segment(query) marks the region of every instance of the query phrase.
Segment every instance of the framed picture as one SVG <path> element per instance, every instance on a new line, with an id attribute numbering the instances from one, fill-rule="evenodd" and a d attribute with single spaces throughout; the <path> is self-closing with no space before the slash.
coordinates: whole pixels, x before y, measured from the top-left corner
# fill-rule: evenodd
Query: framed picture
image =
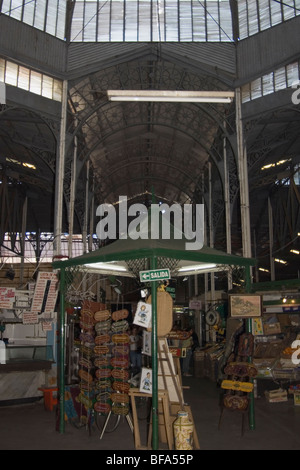
<path id="1" fill-rule="evenodd" d="M 151 304 L 148 304 L 144 302 L 140 301 L 139 303 L 138 301 L 137 309 L 134 318 L 133 323 L 137 325 L 145 328 L 149 328 L 151 326 L 152 312 Z"/>
<path id="2" fill-rule="evenodd" d="M 262 298 L 260 295 L 252 294 L 232 294 L 229 298 L 229 303 L 230 313 L 231 317 L 242 318 L 249 318 L 260 317 L 262 313 Z"/>
<path id="3" fill-rule="evenodd" d="M 143 330 L 143 340 L 142 353 L 148 356 L 151 356 L 152 344 L 152 336 L 151 332 L 147 331 L 148 330 Z"/>
<path id="4" fill-rule="evenodd" d="M 152 394 L 152 369 L 143 367 L 141 371 L 140 388 L 140 392 L 149 393 L 147 394 Z"/>

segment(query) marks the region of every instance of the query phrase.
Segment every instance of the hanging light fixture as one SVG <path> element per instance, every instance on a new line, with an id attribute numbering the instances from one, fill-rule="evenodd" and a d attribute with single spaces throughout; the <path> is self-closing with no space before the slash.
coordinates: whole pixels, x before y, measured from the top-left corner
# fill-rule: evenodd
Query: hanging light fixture
<path id="1" fill-rule="evenodd" d="M 207 103 L 229 103 L 233 101 L 234 96 L 234 92 L 228 91 L 181 91 L 159 90 L 107 90 L 107 96 L 110 101 L 133 101 L 176 102 Z"/>

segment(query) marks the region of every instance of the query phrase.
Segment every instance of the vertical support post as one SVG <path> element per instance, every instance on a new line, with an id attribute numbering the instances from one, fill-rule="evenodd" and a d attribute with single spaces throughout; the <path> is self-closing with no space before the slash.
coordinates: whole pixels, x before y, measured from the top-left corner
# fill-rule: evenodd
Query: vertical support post
<path id="1" fill-rule="evenodd" d="M 92 251 L 93 245 L 93 238 L 94 220 L 94 216 L 95 210 L 94 212 L 95 199 L 94 195 L 95 191 L 95 182 L 93 179 L 92 188 L 92 194 L 90 212 L 90 218 L 89 231 L 89 235 L 88 250 L 91 251 Z"/>
<path id="2" fill-rule="evenodd" d="M 68 254 L 71 259 L 72 253 L 74 222 L 74 217 L 75 195 L 76 184 L 77 164 L 77 159 L 78 145 L 77 134 L 74 137 L 74 143 L 73 158 L 71 174 L 70 194 L 69 211 L 69 231 L 68 250 Z M 75 121 L 76 128 L 77 126 L 77 118 Z"/>
<path id="3" fill-rule="evenodd" d="M 65 422 L 64 418 L 65 412 L 65 405 L 64 401 L 65 389 L 65 270 L 63 267 L 60 271 L 60 332 L 59 355 L 59 409 L 60 413 L 59 420 L 59 431 L 62 435 L 65 430 Z"/>
<path id="4" fill-rule="evenodd" d="M 228 168 L 227 155 L 226 142 L 226 138 L 224 135 L 223 142 L 223 148 L 224 170 L 224 195 L 225 215 L 226 235 L 227 253 L 231 253 L 232 249 L 231 244 L 231 222 L 230 199 L 229 176 Z M 227 278 L 228 286 L 228 290 L 232 290 L 232 273 L 228 270 L 228 280 Z M 226 123 L 224 123 L 224 127 L 226 127 Z"/>
<path id="5" fill-rule="evenodd" d="M 26 194 L 26 196 L 23 204 L 22 221 L 22 229 L 21 250 L 21 256 L 20 277 L 20 284 L 22 285 L 24 281 L 24 270 L 25 250 L 25 240 L 26 232 L 27 216 L 28 198 Z"/>
<path id="6" fill-rule="evenodd" d="M 158 353 L 157 344 L 157 281 L 153 281 L 151 289 L 152 316 L 152 446 L 153 450 L 158 450 L 158 364 L 157 357 Z M 157 259 L 155 255 L 151 259 L 151 269 L 157 269 Z"/>
<path id="7" fill-rule="evenodd" d="M 56 162 L 55 183 L 55 206 L 54 237 L 54 255 L 61 254 L 61 243 L 62 225 L 63 203 L 63 190 L 65 170 L 65 154 L 66 132 L 67 108 L 67 99 L 68 81 L 64 79 L 63 83 L 62 96 L 61 117 L 59 141 L 59 148 L 57 154 Z"/>
<path id="8" fill-rule="evenodd" d="M 269 240 L 270 260 L 271 281 L 275 281 L 275 266 L 273 254 L 273 212 L 271 202 L 269 197 L 268 199 L 268 211 L 269 231 Z"/>
<path id="9" fill-rule="evenodd" d="M 87 242 L 88 224 L 88 206 L 89 200 L 88 202 L 89 194 L 89 179 L 90 163 L 91 162 L 87 161 L 86 171 L 86 175 L 85 196 L 85 210 L 84 215 L 83 232 L 82 236 L 83 240 L 83 249 L 84 253 L 88 252 Z"/>
<path id="10" fill-rule="evenodd" d="M 213 224 L 213 219 L 212 198 L 212 183 L 211 168 L 211 164 L 209 161 L 208 165 L 209 173 L 209 236 L 210 238 L 209 243 L 210 247 L 214 248 L 213 229 L 214 229 Z M 211 300 L 214 301 L 215 297 L 215 274 L 213 271 L 210 275 L 211 283 Z"/>
<path id="11" fill-rule="evenodd" d="M 236 128 L 237 132 L 238 168 L 240 191 L 241 226 L 243 255 L 245 257 L 251 258 L 251 243 L 250 220 L 249 197 L 248 172 L 247 161 L 247 153 L 244 141 L 241 108 L 241 93 L 240 88 L 236 88 Z"/>
<path id="12" fill-rule="evenodd" d="M 248 176 L 247 157 L 246 147 L 244 142 L 243 129 L 241 106 L 241 92 L 240 88 L 236 88 L 236 119 L 237 139 L 238 161 L 238 167 L 240 190 L 240 199 L 242 240 L 243 256 L 246 258 L 251 258 L 251 242 L 250 219 L 249 194 Z M 250 402 L 249 423 L 250 429 L 255 430 L 255 424 L 254 393 L 250 393 Z M 250 293 L 251 279 L 251 275 L 250 266 L 247 266 L 245 276 L 246 291 Z M 249 334 L 252 332 L 251 323 L 251 319 L 246 319 L 246 330 Z M 253 358 L 249 358 L 250 363 Z"/>
<path id="13" fill-rule="evenodd" d="M 249 426 L 251 430 L 255 430 L 255 416 L 254 395 L 254 391 L 252 391 L 249 395 L 250 400 L 249 401 Z M 245 282 L 246 292 L 250 293 L 251 289 L 251 270 L 250 266 L 246 266 L 245 269 Z M 247 333 L 252 333 L 252 321 L 249 317 L 246 321 L 246 329 Z M 248 360 L 251 364 L 252 362 L 252 357 L 249 357 Z M 253 383 L 253 379 L 251 379 L 252 384 Z"/>

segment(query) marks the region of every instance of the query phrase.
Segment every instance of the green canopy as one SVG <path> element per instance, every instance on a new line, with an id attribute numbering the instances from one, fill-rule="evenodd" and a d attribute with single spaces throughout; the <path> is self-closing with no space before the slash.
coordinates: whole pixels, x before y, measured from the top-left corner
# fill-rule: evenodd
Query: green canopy
<path id="1" fill-rule="evenodd" d="M 62 261 L 57 261 L 53 262 L 53 268 L 58 269 L 81 265 L 103 262 L 124 261 L 149 258 L 153 257 L 201 263 L 214 263 L 218 265 L 227 266 L 237 265 L 238 266 L 255 266 L 256 260 L 252 258 L 246 258 L 236 255 L 226 253 L 204 245 L 200 250 L 187 250 L 185 246 L 186 240 L 182 239 L 162 240 L 143 239 L 133 240 L 129 238 L 127 239 L 119 239 L 97 250 L 84 254 L 80 256 Z"/>
<path id="2" fill-rule="evenodd" d="M 96 263 L 102 263 L 99 273 L 109 272 L 111 274 L 122 276 L 138 276 L 138 272 L 147 269 L 169 268 L 172 276 L 202 273 L 224 269 L 229 266 L 242 266 L 246 268 L 246 284 L 250 282 L 250 266 L 257 264 L 253 258 L 245 258 L 227 253 L 205 246 L 198 250 L 192 250 L 186 249 L 186 239 L 174 236 L 170 239 L 154 239 L 149 237 L 134 239 L 130 237 L 126 239 L 119 239 L 99 249 L 75 258 L 53 262 L 53 269 L 61 269 L 60 276 L 60 324 L 61 337 L 60 342 L 60 365 L 64 364 L 65 323 L 64 319 L 65 311 L 65 273 L 66 269 L 76 266 L 90 265 L 86 269 L 92 269 Z M 154 450 L 158 448 L 158 391 L 157 372 L 158 368 L 157 359 L 157 281 L 151 282 L 152 300 L 152 373 L 153 380 L 152 393 L 152 425 L 153 433 L 152 438 Z M 64 433 L 64 370 L 61 366 L 60 379 L 60 432 Z"/>

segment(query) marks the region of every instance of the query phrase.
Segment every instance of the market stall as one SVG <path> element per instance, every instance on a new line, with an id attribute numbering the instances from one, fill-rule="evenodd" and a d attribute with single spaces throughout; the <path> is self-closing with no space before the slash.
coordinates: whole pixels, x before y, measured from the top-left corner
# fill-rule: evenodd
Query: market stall
<path id="1" fill-rule="evenodd" d="M 60 284 L 60 364 L 64 364 L 65 312 L 65 302 L 66 278 L 73 269 L 81 269 L 118 276 L 126 276 L 139 278 L 141 272 L 147 272 L 161 270 L 169 270 L 171 277 L 191 275 L 208 272 L 215 272 L 219 270 L 225 270 L 232 266 L 237 266 L 245 268 L 245 282 L 246 288 L 250 289 L 250 267 L 255 265 L 255 260 L 229 254 L 204 246 L 199 250 L 187 250 L 184 238 L 167 240 L 159 239 L 154 240 L 149 237 L 142 239 L 134 240 L 130 238 L 118 240 L 104 247 L 76 258 L 53 262 L 53 268 L 59 270 Z M 153 376 L 152 391 L 152 401 L 153 449 L 158 449 L 158 424 L 157 420 L 158 398 L 157 367 L 157 290 L 159 282 L 159 274 L 156 279 L 148 283 L 151 290 L 152 322 L 151 328 L 152 334 L 152 372 Z M 64 434 L 64 389 L 65 385 L 64 372 L 62 367 L 59 383 L 60 432 Z"/>

